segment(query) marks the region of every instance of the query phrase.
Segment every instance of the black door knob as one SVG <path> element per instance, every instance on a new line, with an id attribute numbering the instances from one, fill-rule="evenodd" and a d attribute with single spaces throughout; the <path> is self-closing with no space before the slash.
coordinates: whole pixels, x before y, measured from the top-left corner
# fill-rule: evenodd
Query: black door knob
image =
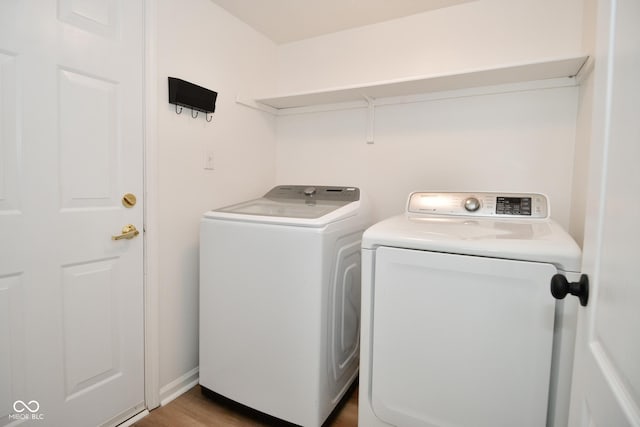
<path id="1" fill-rule="evenodd" d="M 551 280 L 550 286 L 552 295 L 557 299 L 563 299 L 568 293 L 575 296 L 579 297 L 580 303 L 582 306 L 586 306 L 588 302 L 589 290 L 588 275 L 582 274 L 579 282 L 568 282 L 565 276 L 560 274 L 555 274 Z"/>

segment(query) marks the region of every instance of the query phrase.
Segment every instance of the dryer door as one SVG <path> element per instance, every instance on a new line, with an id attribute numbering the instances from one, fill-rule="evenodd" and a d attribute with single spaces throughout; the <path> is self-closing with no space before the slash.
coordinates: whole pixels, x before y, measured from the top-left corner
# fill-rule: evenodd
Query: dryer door
<path id="1" fill-rule="evenodd" d="M 421 426 L 425 425 L 488 426 L 544 426 L 546 422 L 552 348 L 555 301 L 548 290 L 549 278 L 557 272 L 553 265 L 546 264 L 381 247 L 376 252 L 373 318 L 372 403 L 376 416 L 392 425 Z"/>

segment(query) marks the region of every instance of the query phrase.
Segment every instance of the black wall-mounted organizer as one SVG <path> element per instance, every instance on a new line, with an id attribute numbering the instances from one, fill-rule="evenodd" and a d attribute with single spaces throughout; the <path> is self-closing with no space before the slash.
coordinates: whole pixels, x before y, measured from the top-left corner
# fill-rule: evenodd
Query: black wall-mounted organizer
<path id="1" fill-rule="evenodd" d="M 184 80 L 172 77 L 168 77 L 169 93 L 169 103 L 176 105 L 176 113 L 180 115 L 183 106 L 192 109 L 192 118 L 197 118 L 199 112 L 204 112 L 208 123 L 212 120 L 212 115 L 209 119 L 209 113 L 215 112 L 215 105 L 217 97 L 217 92 L 207 89 Z"/>

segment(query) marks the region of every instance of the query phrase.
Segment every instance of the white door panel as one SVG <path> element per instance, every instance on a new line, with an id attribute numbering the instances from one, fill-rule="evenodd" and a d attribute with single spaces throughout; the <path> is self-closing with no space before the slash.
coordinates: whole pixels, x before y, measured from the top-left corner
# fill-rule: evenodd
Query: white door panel
<path id="1" fill-rule="evenodd" d="M 12 397 L 25 392 L 25 363 L 24 363 L 26 344 L 24 325 L 24 317 L 22 308 L 25 304 L 23 282 L 23 278 L 21 274 L 0 277 L 0 341 L 4 347 L 0 355 L 0 378 L 4 379 L 0 383 L 0 416 L 3 424 L 13 410 L 12 406 L 13 402 Z"/>
<path id="2" fill-rule="evenodd" d="M 109 207 L 117 208 L 116 184 L 118 175 L 117 114 L 117 101 L 118 89 L 115 83 L 63 69 L 58 69 L 59 106 L 61 201 L 61 209 Z"/>
<path id="3" fill-rule="evenodd" d="M 19 154 L 19 144 L 17 124 L 17 111 L 18 103 L 16 85 L 17 87 L 17 68 L 15 55 L 10 54 L 0 51 L 0 215 L 16 214 L 19 210 L 19 180 L 17 158 Z"/>
<path id="4" fill-rule="evenodd" d="M 62 0 L 58 0 L 59 20 L 73 25 L 90 33 L 102 36 L 106 38 L 113 38 L 116 34 L 119 22 L 117 14 L 119 5 L 117 1 L 111 0 L 94 1 Z"/>
<path id="5" fill-rule="evenodd" d="M 131 240 L 111 240 L 127 224 L 133 224 L 142 232 L 143 161 L 142 72 L 143 59 L 142 0 L 3 0 L 0 4 L 0 237 L 0 347 L 0 426 L 17 420 L 15 402 L 20 414 L 42 416 L 47 425 L 83 426 L 97 425 L 140 410 L 144 403 L 142 234 Z M 134 193 L 139 201 L 129 210 L 120 203 L 124 193 Z M 38 412 L 21 407 L 19 402 L 38 401 Z"/>
<path id="6" fill-rule="evenodd" d="M 640 63 L 640 3 L 635 0 L 600 1 L 598 11 L 596 65 L 595 69 L 592 153 L 589 201 L 585 235 L 583 271 L 590 276 L 591 294 L 588 306 L 580 311 L 573 386 L 570 424 L 576 426 L 590 425 L 601 426 L 640 426 L 640 336 L 637 329 L 640 324 L 640 286 L 637 279 L 638 247 L 640 232 L 638 217 L 640 210 L 640 170 L 637 164 L 640 154 L 640 82 L 637 77 Z"/>

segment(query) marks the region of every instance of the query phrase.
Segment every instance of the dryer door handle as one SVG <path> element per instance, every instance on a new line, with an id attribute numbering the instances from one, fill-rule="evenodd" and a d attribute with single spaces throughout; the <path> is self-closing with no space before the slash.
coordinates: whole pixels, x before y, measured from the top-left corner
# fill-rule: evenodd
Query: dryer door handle
<path id="1" fill-rule="evenodd" d="M 582 274 L 580 280 L 577 282 L 568 282 L 565 276 L 561 274 L 555 274 L 551 279 L 550 287 L 551 289 L 551 294 L 557 299 L 563 299 L 568 294 L 570 294 L 579 297 L 580 303 L 583 306 L 587 306 L 589 294 L 589 283 L 587 274 Z"/>

